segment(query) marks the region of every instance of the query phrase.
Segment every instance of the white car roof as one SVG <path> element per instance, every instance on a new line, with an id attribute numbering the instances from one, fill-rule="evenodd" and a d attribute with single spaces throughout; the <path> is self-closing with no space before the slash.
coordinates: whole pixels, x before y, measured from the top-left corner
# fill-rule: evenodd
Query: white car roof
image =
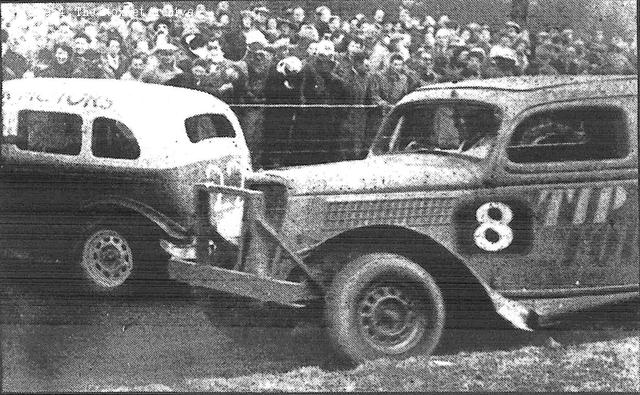
<path id="1" fill-rule="evenodd" d="M 227 104 L 207 93 L 181 88 L 131 81 L 99 79 L 76 79 L 37 78 L 33 79 L 20 79 L 3 82 L 3 104 L 14 103 L 24 108 L 55 108 L 59 111 L 85 114 L 98 113 L 105 117 L 111 115 L 116 119 L 126 124 L 139 124 L 140 118 L 149 125 L 159 126 L 166 125 L 179 118 L 182 123 L 185 118 L 202 113 L 212 113 L 229 114 L 230 110 Z M 153 132 L 156 138 L 158 133 L 152 127 L 135 130 L 136 135 Z"/>
<path id="2" fill-rule="evenodd" d="M 67 112 L 81 115 L 87 118 L 102 116 L 118 120 L 131 129 L 139 142 L 143 153 L 141 160 L 149 160 L 156 167 L 160 161 L 167 167 L 176 166 L 182 163 L 206 159 L 219 154 L 211 150 L 217 143 L 212 139 L 203 141 L 199 144 L 191 144 L 185 130 L 185 119 L 192 116 L 206 113 L 221 114 L 228 118 L 238 133 L 236 137 L 242 141 L 241 147 L 242 155 L 248 157 L 248 153 L 237 117 L 226 103 L 209 94 L 189 89 L 131 81 L 99 79 L 78 79 L 34 78 L 13 80 L 2 82 L 3 96 L 2 102 L 3 110 L 15 111 L 24 110 Z"/>

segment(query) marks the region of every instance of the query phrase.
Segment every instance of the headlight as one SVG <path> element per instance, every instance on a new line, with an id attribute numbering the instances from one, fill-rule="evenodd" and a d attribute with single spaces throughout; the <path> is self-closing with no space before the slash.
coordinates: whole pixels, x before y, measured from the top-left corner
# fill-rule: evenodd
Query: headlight
<path id="1" fill-rule="evenodd" d="M 226 240 L 232 244 L 238 246 L 241 235 L 242 223 L 244 208 L 244 198 L 221 194 L 212 195 L 210 206 L 210 220 L 216 227 L 217 232 Z"/>

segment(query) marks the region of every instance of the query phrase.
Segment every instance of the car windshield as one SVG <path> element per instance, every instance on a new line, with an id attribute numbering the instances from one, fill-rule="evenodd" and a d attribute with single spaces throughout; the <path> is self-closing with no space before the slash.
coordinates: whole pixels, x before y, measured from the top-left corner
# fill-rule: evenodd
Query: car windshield
<path id="1" fill-rule="evenodd" d="M 430 103 L 404 107 L 391 114 L 374 144 L 373 149 L 374 154 L 413 153 L 419 152 L 436 153 L 453 153 L 481 159 L 487 156 L 495 141 L 501 121 L 499 111 L 493 107 L 476 103 L 462 102 Z"/>

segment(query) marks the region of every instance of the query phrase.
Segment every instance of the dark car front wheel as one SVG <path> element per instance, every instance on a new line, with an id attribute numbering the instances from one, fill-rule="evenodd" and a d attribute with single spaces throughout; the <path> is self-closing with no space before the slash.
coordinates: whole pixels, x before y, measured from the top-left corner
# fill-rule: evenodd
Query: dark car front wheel
<path id="1" fill-rule="evenodd" d="M 415 355 L 429 355 L 439 342 L 443 330 L 445 316 L 444 303 L 440 290 L 429 273 L 415 263 L 401 255 L 385 253 L 375 253 L 361 256 L 347 264 L 335 277 L 327 295 L 327 319 L 329 335 L 337 350 L 356 362 L 384 357 L 400 359 Z"/>

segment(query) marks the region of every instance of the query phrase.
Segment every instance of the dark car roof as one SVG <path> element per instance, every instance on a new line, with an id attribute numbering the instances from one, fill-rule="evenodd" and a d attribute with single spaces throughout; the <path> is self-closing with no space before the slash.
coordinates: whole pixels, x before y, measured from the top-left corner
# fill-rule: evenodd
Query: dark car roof
<path id="1" fill-rule="evenodd" d="M 547 103 L 560 101 L 590 99 L 596 97 L 637 96 L 637 75 L 609 75 L 575 76 L 563 75 L 565 76 L 541 76 L 507 77 L 492 79 L 442 83 L 425 86 L 414 91 L 403 98 L 398 105 L 433 100 L 446 100 L 455 99 L 477 101 L 491 104 L 510 112 L 519 112 L 526 108 Z"/>
<path id="2" fill-rule="evenodd" d="M 564 75 L 558 75 L 556 76 L 533 76 L 507 77 L 478 80 L 469 80 L 457 82 L 453 82 L 430 85 L 419 88 L 419 90 L 428 90 L 448 88 L 501 90 L 514 92 L 543 90 L 562 86 L 586 84 L 595 84 L 613 81 L 620 81 L 637 80 L 637 75 L 586 75 L 582 76 Z"/>

